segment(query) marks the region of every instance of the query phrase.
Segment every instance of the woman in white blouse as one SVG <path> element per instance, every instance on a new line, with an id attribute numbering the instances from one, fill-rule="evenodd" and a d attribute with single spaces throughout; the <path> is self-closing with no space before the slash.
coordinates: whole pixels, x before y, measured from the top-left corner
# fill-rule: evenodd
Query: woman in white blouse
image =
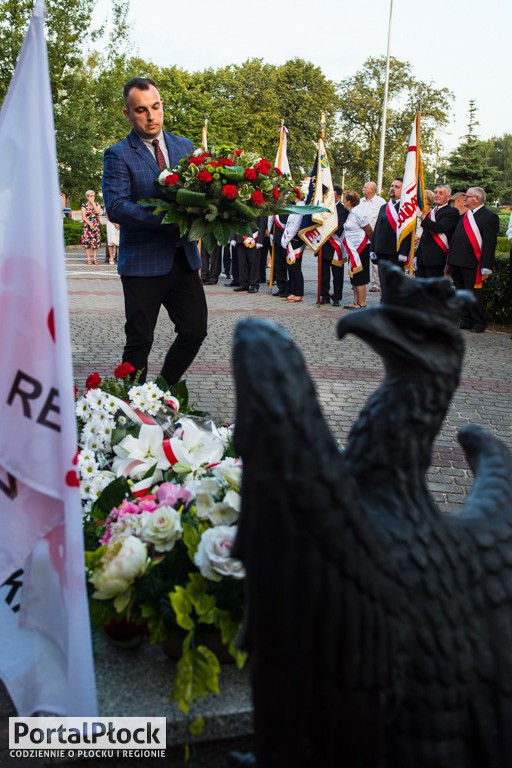
<path id="1" fill-rule="evenodd" d="M 344 306 L 345 309 L 353 310 L 366 307 L 366 287 L 370 279 L 369 271 L 370 263 L 370 241 L 373 231 L 360 203 L 360 197 L 358 193 L 352 190 L 347 190 L 344 195 L 344 205 L 349 209 L 349 214 L 345 223 L 342 238 L 343 251 L 348 263 L 348 272 L 353 290 L 354 298 L 353 304 Z"/>

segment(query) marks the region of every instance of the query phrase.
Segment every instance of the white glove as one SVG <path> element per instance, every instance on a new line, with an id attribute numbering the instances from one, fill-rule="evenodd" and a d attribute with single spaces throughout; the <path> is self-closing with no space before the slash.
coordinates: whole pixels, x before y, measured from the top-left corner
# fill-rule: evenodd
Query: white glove
<path id="1" fill-rule="evenodd" d="M 261 249 L 263 246 L 263 244 L 257 243 L 256 244 L 256 249 Z"/>
<path id="2" fill-rule="evenodd" d="M 370 252 L 370 259 L 373 261 L 377 261 L 377 256 L 375 252 Z"/>
<path id="3" fill-rule="evenodd" d="M 482 276 L 488 276 L 492 274 L 492 270 L 491 270 L 487 268 L 482 268 L 481 271 Z"/>
<path id="4" fill-rule="evenodd" d="M 236 240 L 231 240 L 230 243 L 231 246 L 236 246 Z"/>
<path id="5" fill-rule="evenodd" d="M 417 257 L 414 257 L 413 266 L 413 271 L 417 271 Z"/>
<path id="6" fill-rule="evenodd" d="M 408 258 L 406 255 L 400 254 L 399 253 L 399 258 L 398 256 L 399 261 L 403 263 L 407 262 Z"/>

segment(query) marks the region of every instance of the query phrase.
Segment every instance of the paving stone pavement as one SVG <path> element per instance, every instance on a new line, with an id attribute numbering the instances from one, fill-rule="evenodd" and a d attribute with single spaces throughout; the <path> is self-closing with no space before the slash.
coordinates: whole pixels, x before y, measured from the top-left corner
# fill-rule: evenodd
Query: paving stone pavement
<path id="1" fill-rule="evenodd" d="M 316 258 L 307 253 L 304 262 L 305 302 L 290 304 L 270 295 L 268 285 L 262 285 L 257 294 L 235 293 L 223 284 L 228 281 L 220 277 L 218 285 L 205 287 L 209 312 L 208 336 L 186 377 L 192 401 L 200 408 L 209 411 L 218 424 L 233 421 L 235 413 L 235 396 L 230 362 L 233 331 L 238 319 L 245 316 L 267 317 L 287 328 L 301 349 L 317 389 L 322 408 L 334 436 L 344 442 L 363 404 L 383 379 L 381 359 L 360 340 L 350 336 L 341 341 L 336 338 L 336 323 L 346 309 L 316 305 Z M 456 438 L 459 428 L 468 423 L 482 424 L 512 447 L 512 342 L 509 332 L 488 330 L 483 335 L 464 332 L 466 351 L 462 379 L 434 447 L 432 466 L 428 477 L 431 490 L 441 509 L 448 511 L 462 502 L 472 483 L 472 477 Z M 81 387 L 87 375 L 94 371 L 107 376 L 120 360 L 124 341 L 124 312 L 121 282 L 115 267 L 101 263 L 96 267 L 87 267 L 82 250 L 69 248 L 66 258 L 75 377 Z M 157 375 L 174 332 L 165 313 L 161 312 L 149 365 L 150 375 Z M 344 289 L 344 302 L 350 303 L 352 292 L 347 277 Z M 368 293 L 368 306 L 380 302 L 380 293 Z"/>
<path id="2" fill-rule="evenodd" d="M 309 253 L 304 260 L 305 302 L 290 305 L 270 295 L 267 284 L 257 294 L 235 293 L 225 285 L 222 277 L 217 286 L 206 286 L 209 315 L 208 336 L 187 375 L 191 399 L 197 407 L 209 411 L 218 424 L 232 422 L 235 414 L 235 399 L 230 360 L 233 330 L 239 318 L 246 316 L 266 317 L 275 320 L 289 330 L 302 351 L 315 384 L 324 413 L 335 437 L 346 441 L 350 429 L 365 401 L 383 379 L 383 368 L 380 358 L 355 337 L 338 340 L 335 332 L 338 319 L 345 310 L 329 306 L 316 307 L 316 259 Z M 456 393 L 434 448 L 431 468 L 428 476 L 430 488 L 440 508 L 447 513 L 461 504 L 472 484 L 472 477 L 456 438 L 458 429 L 469 422 L 482 424 L 512 447 L 512 341 L 509 332 L 492 330 L 480 335 L 465 332 L 466 352 L 461 384 Z M 67 249 L 66 260 L 74 369 L 77 386 L 83 387 L 86 376 L 95 371 L 108 376 L 120 360 L 124 341 L 124 309 L 121 283 L 114 266 L 102 263 L 87 267 L 82 249 Z M 158 322 L 150 364 L 150 374 L 157 374 L 173 333 L 166 315 L 162 313 Z M 18 761 L 6 761 L 7 718 L 15 712 L 4 688 L 0 685 L 0 765 L 20 765 Z M 349 303 L 352 293 L 347 279 L 344 291 L 345 302 Z M 380 301 L 380 294 L 368 293 L 368 305 Z"/>

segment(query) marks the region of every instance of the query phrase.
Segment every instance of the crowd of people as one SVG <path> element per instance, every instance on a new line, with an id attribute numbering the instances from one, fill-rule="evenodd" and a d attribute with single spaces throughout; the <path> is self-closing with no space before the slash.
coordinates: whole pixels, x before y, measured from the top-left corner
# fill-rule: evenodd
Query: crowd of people
<path id="1" fill-rule="evenodd" d="M 212 253 L 181 237 L 176 226 L 160 227 L 160 218 L 140 206 L 137 201 L 154 195 L 154 179 L 162 169 L 172 167 L 193 149 L 190 140 L 163 131 L 163 103 L 154 80 L 135 77 L 124 85 L 124 114 L 133 129 L 124 140 L 106 150 L 104 159 L 103 194 L 109 221 L 116 227 L 120 253 L 118 267 L 125 295 L 126 341 L 122 360 L 143 371 L 140 381 L 144 381 L 159 308 L 164 305 L 177 334 L 163 362 L 161 375 L 170 386 L 178 381 L 194 358 L 207 332 L 207 310 L 204 285 L 217 285 L 222 270 L 227 281 L 223 283 L 238 293 L 256 294 L 267 279 L 275 289 L 272 294 L 290 304 L 304 301 L 302 262 L 307 243 L 299 236 L 304 224 L 299 202 L 296 213 L 257 219 L 251 235 L 234 235 L 226 246 L 218 245 Z M 414 253 L 415 275 L 427 278 L 450 273 L 456 287 L 474 292 L 475 302 L 460 316 L 460 327 L 478 334 L 486 329 L 481 282 L 492 274 L 499 226 L 498 216 L 485 205 L 485 190 L 476 186 L 455 195 L 446 183 L 426 194 L 426 207 L 419 220 L 413 243 L 411 233 L 397 245 L 397 230 L 403 179 L 395 177 L 390 184 L 388 202 L 379 196 L 375 182 L 367 181 L 360 192 L 333 185 L 338 224 L 316 255 L 321 254 L 320 304 L 341 306 L 346 263 L 353 295 L 345 310 L 360 310 L 366 307 L 367 291 L 380 292 L 380 271 L 383 261 L 399 265 L 409 261 Z M 89 197 L 81 212 L 84 220 L 84 248 L 93 248 L 93 258 L 96 263 L 93 238 L 89 230 L 96 210 Z M 512 218 L 507 236 L 512 241 Z"/>

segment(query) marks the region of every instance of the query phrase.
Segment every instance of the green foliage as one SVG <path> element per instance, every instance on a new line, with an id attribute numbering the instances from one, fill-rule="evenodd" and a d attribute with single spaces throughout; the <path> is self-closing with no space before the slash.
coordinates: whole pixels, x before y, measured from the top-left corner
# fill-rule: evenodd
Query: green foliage
<path id="1" fill-rule="evenodd" d="M 484 292 L 486 307 L 486 318 L 489 323 L 508 325 L 512 324 L 512 293 L 509 256 L 506 254 L 497 254 L 495 260 L 494 268 L 492 276 L 484 282 Z"/>
<path id="2" fill-rule="evenodd" d="M 377 174 L 385 81 L 385 56 L 368 58 L 361 69 L 354 75 L 345 79 L 338 85 L 339 109 L 336 128 L 332 135 L 330 160 L 335 169 L 335 179 L 340 180 L 345 169 L 346 186 L 358 189 L 365 179 L 376 180 Z M 435 88 L 432 84 L 419 81 L 412 74 L 410 64 L 390 57 L 390 69 L 384 177 L 389 180 L 396 175 L 402 176 L 409 137 L 414 116 L 418 109 L 420 95 L 422 101 L 421 144 L 424 155 L 434 150 L 437 135 L 448 122 L 452 95 L 447 88 Z"/>
<path id="3" fill-rule="evenodd" d="M 63 225 L 65 245 L 80 245 L 81 236 L 82 228 L 82 222 L 67 218 L 63 220 Z"/>

